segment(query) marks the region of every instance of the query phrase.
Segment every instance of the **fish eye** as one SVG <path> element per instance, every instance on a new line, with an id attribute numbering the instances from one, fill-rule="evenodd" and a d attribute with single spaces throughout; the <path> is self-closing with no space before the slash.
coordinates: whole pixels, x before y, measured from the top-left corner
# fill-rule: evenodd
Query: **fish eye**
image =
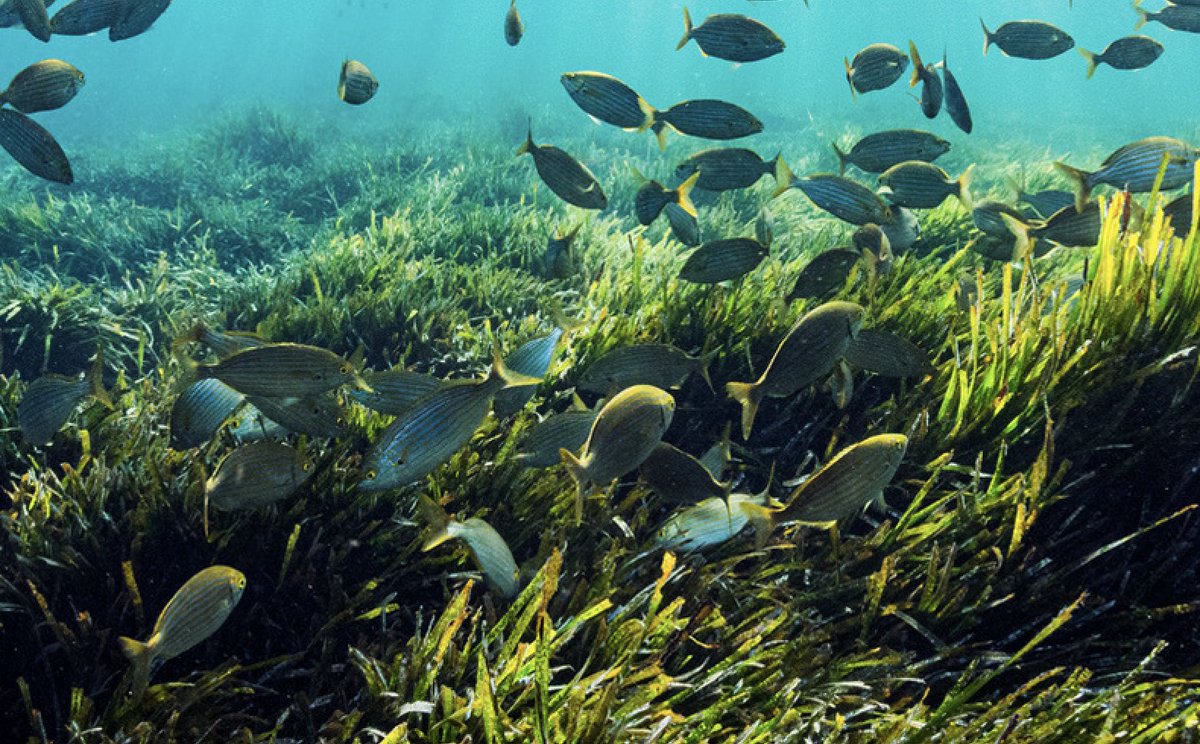
<path id="1" fill-rule="evenodd" d="M 302 470 L 307 471 L 311 469 L 311 463 L 309 462 L 304 462 L 302 465 Z"/>
<path id="2" fill-rule="evenodd" d="M 399 468 L 405 464 L 405 460 L 403 456 L 396 458 L 394 465 Z"/>
<path id="3" fill-rule="evenodd" d="M 376 470 L 370 468 L 365 474 L 365 480 L 374 480 L 378 474 Z"/>
<path id="4" fill-rule="evenodd" d="M 349 363 L 344 363 L 340 368 L 340 373 L 344 375 L 349 375 L 353 370 L 353 366 Z"/>
<path id="5" fill-rule="evenodd" d="M 311 375 L 313 380 L 319 380 L 317 381 L 324 379 L 324 375 L 320 372 L 315 372 Z"/>

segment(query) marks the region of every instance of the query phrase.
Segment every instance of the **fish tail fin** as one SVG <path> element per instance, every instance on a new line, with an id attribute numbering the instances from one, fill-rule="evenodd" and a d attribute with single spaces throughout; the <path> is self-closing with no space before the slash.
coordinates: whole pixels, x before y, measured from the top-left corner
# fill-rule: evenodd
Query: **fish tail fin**
<path id="1" fill-rule="evenodd" d="M 993 42 L 992 32 L 990 31 L 981 17 L 980 20 L 980 24 L 985 36 L 983 51 L 984 56 L 986 56 L 990 47 Z"/>
<path id="2" fill-rule="evenodd" d="M 530 120 L 527 131 L 527 139 L 518 148 L 516 152 L 517 157 L 532 152 L 535 146 L 532 136 L 532 125 Z"/>
<path id="3" fill-rule="evenodd" d="M 1023 179 L 1019 179 L 1014 176 L 1006 176 L 1006 183 L 1014 192 L 1018 201 L 1024 196 L 1026 195 L 1025 186 Z"/>
<path id="4" fill-rule="evenodd" d="M 422 545 L 421 550 L 425 552 L 437 547 L 451 538 L 449 531 L 450 518 L 443 508 L 427 495 L 421 494 L 418 501 L 418 512 L 427 525 L 422 537 Z"/>
<path id="5" fill-rule="evenodd" d="M 835 141 L 831 145 L 839 161 L 839 175 L 844 175 L 849 161 L 849 157 L 847 153 L 841 150 Z"/>
<path id="6" fill-rule="evenodd" d="M 1149 21 L 1149 13 L 1141 7 L 1142 0 L 1134 0 L 1132 6 L 1134 11 L 1138 14 L 1139 18 L 1135 25 L 1135 30 L 1140 29 L 1146 25 Z"/>
<path id="7" fill-rule="evenodd" d="M 773 158 L 767 161 L 764 161 L 764 172 L 774 177 L 776 167 L 781 156 L 781 152 L 779 150 Z"/>
<path id="8" fill-rule="evenodd" d="M 711 391 L 715 392 L 715 387 L 712 381 L 709 370 L 711 363 L 717 356 L 720 350 L 720 346 L 707 352 L 701 354 L 698 363 L 698 371 L 701 376 Z"/>
<path id="9" fill-rule="evenodd" d="M 973 210 L 973 200 L 970 190 L 970 186 L 974 172 L 975 164 L 971 163 L 956 181 L 958 191 L 956 195 L 967 211 Z"/>
<path id="10" fill-rule="evenodd" d="M 1090 197 L 1091 187 L 1089 180 L 1090 173 L 1081 169 L 1075 168 L 1062 162 L 1056 162 L 1055 167 L 1062 173 L 1070 179 L 1075 182 L 1076 192 L 1076 207 L 1077 211 L 1082 212 Z"/>
<path id="11" fill-rule="evenodd" d="M 118 643 L 122 652 L 132 665 L 132 699 L 137 700 L 144 694 L 149 682 L 154 654 L 154 649 L 151 642 L 144 643 L 125 636 L 118 637 Z"/>
<path id="12" fill-rule="evenodd" d="M 645 117 L 641 125 L 637 127 L 636 131 L 641 132 L 652 128 L 657 120 L 659 112 L 645 100 L 639 96 L 638 103 L 639 108 Z"/>
<path id="13" fill-rule="evenodd" d="M 209 328 L 202 322 L 198 321 L 186 331 L 178 336 L 172 341 L 171 346 L 172 351 L 178 352 L 184 346 L 189 343 L 202 343 L 205 336 L 209 333 Z"/>
<path id="14" fill-rule="evenodd" d="M 856 100 L 857 92 L 853 82 L 853 69 L 848 58 L 849 57 L 844 57 L 844 66 L 846 78 L 852 94 L 852 100 Z"/>
<path id="15" fill-rule="evenodd" d="M 791 170 L 781 155 L 776 157 L 775 172 L 776 187 L 772 194 L 772 198 L 778 197 L 792 187 L 794 176 Z"/>
<path id="16" fill-rule="evenodd" d="M 921 57 L 914 42 L 910 38 L 909 45 L 909 52 L 913 67 L 913 73 L 910 80 L 910 88 L 916 86 L 920 81 L 920 74 L 924 69 Z"/>
<path id="17" fill-rule="evenodd" d="M 503 383 L 502 389 L 537 385 L 541 384 L 541 379 L 533 376 L 523 374 L 507 367 L 499 352 L 498 347 L 494 347 L 492 367 L 489 373 L 489 380 L 497 380 Z"/>
<path id="18" fill-rule="evenodd" d="M 569 318 L 566 314 L 561 302 L 557 297 L 552 297 L 549 303 L 549 309 L 553 320 L 556 326 L 562 330 L 564 338 L 567 334 L 584 327 L 585 324 L 583 320 Z M 581 223 L 564 239 L 572 240 L 582 225 Z"/>
<path id="19" fill-rule="evenodd" d="M 1084 48 L 1080 47 L 1077 50 L 1087 63 L 1087 70 L 1086 79 L 1090 80 L 1093 76 L 1098 65 L 1097 56 L 1096 54 Z"/>
<path id="20" fill-rule="evenodd" d="M 742 405 L 742 431 L 744 441 L 749 439 L 761 398 L 760 387 L 755 383 L 730 382 L 725 385 L 729 396 Z"/>
<path id="21" fill-rule="evenodd" d="M 564 448 L 560 448 L 559 452 L 561 460 L 568 473 L 576 485 L 575 515 L 577 524 L 582 521 L 583 500 L 589 489 L 585 464 L 572 452 Z"/>
<path id="22" fill-rule="evenodd" d="M 636 165 L 629 163 L 628 166 L 631 173 L 638 182 L 639 185 L 647 183 L 650 179 L 645 176 Z"/>
<path id="23" fill-rule="evenodd" d="M 686 212 L 693 217 L 697 216 L 696 208 L 690 197 L 690 194 L 701 175 L 699 169 L 674 190 L 674 201 Z"/>
<path id="24" fill-rule="evenodd" d="M 110 410 L 116 409 L 109 392 L 105 389 L 103 381 L 104 362 L 102 349 L 98 348 L 92 365 L 87 375 L 87 379 L 90 385 L 91 394 L 103 405 Z"/>
<path id="25" fill-rule="evenodd" d="M 656 137 L 657 144 L 660 151 L 665 151 L 666 146 L 667 122 L 663 119 L 662 112 L 655 111 L 655 120 L 650 127 Z"/>
<path id="26" fill-rule="evenodd" d="M 1014 257 L 1024 256 L 1030 249 L 1033 239 L 1030 232 L 1030 226 L 1024 222 L 1006 213 L 1001 213 L 1001 217 L 1009 231 L 1014 235 Z"/>
<path id="27" fill-rule="evenodd" d="M 685 27 L 685 33 L 679 42 L 676 47 L 677 51 L 683 48 L 690 41 L 693 30 L 693 24 L 688 9 L 684 5 L 683 12 Z"/>
<path id="28" fill-rule="evenodd" d="M 765 546 L 774 527 L 774 511 L 762 505 L 750 503 L 744 503 L 739 506 L 755 531 L 755 546 L 757 550 Z"/>

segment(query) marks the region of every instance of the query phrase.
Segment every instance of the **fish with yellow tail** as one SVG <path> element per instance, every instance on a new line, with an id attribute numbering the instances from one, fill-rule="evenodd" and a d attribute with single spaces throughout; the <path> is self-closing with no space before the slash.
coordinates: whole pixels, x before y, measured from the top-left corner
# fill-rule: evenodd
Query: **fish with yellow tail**
<path id="1" fill-rule="evenodd" d="M 449 517 L 442 507 L 427 496 L 422 495 L 419 500 L 419 510 L 427 525 L 422 544 L 422 551 L 428 551 L 450 540 L 457 539 L 465 543 L 475 563 L 490 584 L 502 597 L 509 598 L 516 596 L 520 588 L 519 570 L 505 539 L 489 524 L 481 518 L 472 518 L 459 522 Z"/>

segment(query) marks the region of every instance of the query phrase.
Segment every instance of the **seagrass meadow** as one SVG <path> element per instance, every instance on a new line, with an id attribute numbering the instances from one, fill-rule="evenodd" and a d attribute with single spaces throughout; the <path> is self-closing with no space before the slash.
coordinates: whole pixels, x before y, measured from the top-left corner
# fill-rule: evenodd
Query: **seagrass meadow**
<path id="1" fill-rule="evenodd" d="M 922 238 L 884 274 L 857 267 L 831 296 L 866 308 L 865 326 L 899 333 L 927 352 L 931 373 L 904 381 L 858 372 L 844 409 L 822 388 L 763 403 L 751 439 L 732 438 L 736 488 L 786 498 L 788 483 L 852 442 L 886 431 L 908 434 L 908 453 L 885 495 L 886 506 L 834 529 L 783 525 L 760 546 L 749 535 L 694 553 L 658 549 L 653 533 L 673 509 L 632 476 L 585 504 L 584 524 L 574 522 L 575 488 L 562 467 L 526 468 L 515 457 L 520 438 L 542 415 L 566 409 L 582 372 L 611 347 L 655 341 L 713 355 L 714 392 L 696 375 L 679 389 L 668 441 L 699 454 L 739 415 L 719 383 L 755 378 L 794 319 L 821 300 L 784 300 L 801 267 L 853 231 L 793 192 L 770 201 L 772 184 L 699 198 L 706 233 L 751 236 L 760 208 L 768 203 L 775 233 L 769 257 L 741 281 L 708 286 L 679 280 L 684 255 L 663 221 L 643 229 L 633 218 L 631 162 L 655 156 L 654 139 L 613 131 L 579 137 L 547 115 L 537 133 L 589 161 L 612 195 L 609 210 L 587 215 L 556 200 L 513 152 L 526 124 L 520 113 L 475 126 L 435 124 L 377 137 L 332 136 L 311 118 L 280 108 L 230 112 L 172 141 L 77 153 L 87 183 L 49 187 L 10 167 L 0 179 L 0 346 L 0 507 L 0 723 L 9 742 L 802 742 L 970 742 L 1197 741 L 1200 701 L 1198 454 L 1200 286 L 1197 227 L 1165 224 L 1160 194 L 1102 193 L 1105 217 L 1097 246 L 994 262 L 973 251 L 971 214 L 953 200 L 922 215 Z M 197 321 L 325 347 L 348 358 L 361 346 L 365 368 L 407 367 L 449 378 L 478 375 L 491 360 L 490 332 L 503 351 L 553 329 L 556 306 L 576 322 L 529 407 L 504 420 L 490 415 L 468 444 L 419 486 L 362 492 L 362 457 L 389 417 L 351 406 L 346 437 L 291 439 L 313 463 L 312 476 L 295 497 L 263 509 L 205 514 L 204 483 L 232 442 L 228 427 L 198 450 L 169 449 L 167 418 L 189 369 L 171 343 Z M 162 605 L 200 567 L 230 564 L 246 574 L 245 594 L 223 627 L 197 647 L 161 666 L 143 698 L 133 702 L 117 636 L 147 638 Z M 522 590 L 510 601 L 489 590 L 462 547 L 422 551 L 416 496 L 431 496 L 460 518 L 483 517 L 506 539 L 522 571 Z M 16 427 L 17 404 L 30 381 L 46 371 L 81 372 L 99 346 L 114 409 L 88 401 L 46 447 L 31 446 Z M 1058 181 L 1044 152 L 963 148 L 959 160 L 978 163 L 977 197 L 1010 198 L 1009 177 L 1042 187 Z M 578 225 L 576 270 L 563 280 L 546 276 L 545 241 Z M 828 169 L 832 150 L 803 151 L 780 138 L 759 147 L 785 146 L 793 171 Z M 1127 221 L 1126 198 L 1146 211 Z M 691 152 L 673 141 L 666 159 Z"/>

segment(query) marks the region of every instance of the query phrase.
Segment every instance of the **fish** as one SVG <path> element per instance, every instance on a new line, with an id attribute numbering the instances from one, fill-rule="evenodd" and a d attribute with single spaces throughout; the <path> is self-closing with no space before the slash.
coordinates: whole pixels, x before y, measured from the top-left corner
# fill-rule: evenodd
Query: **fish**
<path id="1" fill-rule="evenodd" d="M 61 108 L 74 98 L 85 82 L 84 74 L 72 65 L 64 61 L 56 59 L 47 59 L 26 67 L 15 76 L 5 90 L 0 93 L 0 105 L 7 104 L 23 113 L 28 114 Z"/>
<path id="2" fill-rule="evenodd" d="M 1065 247 L 1090 247 L 1097 244 L 1102 224 L 1102 215 L 1099 203 L 1089 202 L 1081 212 L 1072 206 L 1068 206 L 1046 219 L 1027 222 L 1022 221 L 1005 214 L 1000 216 L 1015 237 L 1015 256 L 1024 255 L 1026 250 L 1032 248 L 1037 255 L 1039 241 L 1049 241 Z"/>
<path id="3" fill-rule="evenodd" d="M 641 182 L 634 201 L 635 215 L 641 225 L 650 225 L 655 221 L 667 204 L 673 203 L 678 205 L 683 211 L 693 216 L 696 216 L 696 208 L 690 198 L 690 194 L 699 178 L 699 174 L 695 173 L 681 184 L 673 189 L 667 189 L 660 182 L 646 178 L 636 168 L 632 168 L 634 175 Z"/>
<path id="4" fill-rule="evenodd" d="M 1176 138 L 1157 136 L 1146 138 L 1124 145 L 1108 156 L 1097 170 L 1091 172 L 1073 167 L 1063 162 L 1056 162 L 1055 167 L 1075 183 L 1077 211 L 1082 211 L 1096 185 L 1106 184 L 1135 193 L 1144 193 L 1152 190 L 1165 157 L 1167 163 L 1160 189 L 1167 191 L 1187 185 L 1192 179 L 1195 162 L 1200 154 L 1200 150 Z"/>
<path id="5" fill-rule="evenodd" d="M 527 467 L 550 467 L 561 462 L 559 451 L 563 449 L 578 451 L 587 440 L 598 411 L 583 410 L 570 410 L 547 417 L 531 428 L 520 442 L 517 460 Z"/>
<path id="6" fill-rule="evenodd" d="M 820 253 L 807 263 L 798 275 L 794 284 L 786 299 L 789 303 L 798 299 L 823 297 L 844 286 L 853 268 L 861 259 L 860 253 L 844 248 L 837 248 Z"/>
<path id="7" fill-rule="evenodd" d="M 147 642 L 142 642 L 123 636 L 118 638 L 120 648 L 132 665 L 133 687 L 133 700 L 141 699 L 152 674 L 161 663 L 184 653 L 214 634 L 230 616 L 240 600 L 246 587 L 246 578 L 243 573 L 229 566 L 217 565 L 203 569 L 193 576 L 175 593 L 161 612 Z"/>
<path id="8" fill-rule="evenodd" d="M 710 284 L 737 279 L 754 270 L 769 253 L 769 246 L 753 238 L 727 238 L 704 243 L 689 255 L 679 273 L 679 278 L 689 282 Z"/>
<path id="9" fill-rule="evenodd" d="M 351 397 L 366 408 L 388 415 L 396 416 L 403 415 L 419 400 L 439 387 L 443 382 L 437 378 L 427 374 L 399 369 L 369 372 L 362 375 L 370 391 L 355 389 L 348 391 Z"/>
<path id="10" fill-rule="evenodd" d="M 834 143 L 833 148 L 839 160 L 839 175 L 843 175 L 848 165 L 853 165 L 866 172 L 881 173 L 902 162 L 913 160 L 932 162 L 952 149 L 950 143 L 941 137 L 925 131 L 906 129 L 881 131 L 864 137 L 845 153 Z"/>
<path id="11" fill-rule="evenodd" d="M 890 87 L 905 73 L 910 59 L 898 48 L 890 44 L 876 43 L 868 46 L 855 54 L 853 61 L 844 58 L 846 78 L 850 86 L 853 98 L 858 93 L 865 93 Z"/>
<path id="12" fill-rule="evenodd" d="M 709 497 L 694 505 L 681 510 L 669 517 L 656 534 L 655 542 L 658 548 L 691 552 L 722 544 L 734 538 L 749 524 L 755 523 L 762 511 L 765 494 L 757 495 L 734 493 L 726 498 L 722 496 Z"/>
<path id="13" fill-rule="evenodd" d="M 1134 29 L 1140 29 L 1151 21 L 1155 21 L 1171 29 L 1193 33 L 1200 33 L 1200 7 L 1190 3 L 1174 3 L 1165 5 L 1162 9 L 1154 12 L 1147 11 L 1141 7 L 1142 0 L 1134 0 L 1133 7 L 1139 17 Z"/>
<path id="14" fill-rule="evenodd" d="M 711 475 L 715 480 L 720 481 L 731 459 L 731 423 L 727 421 L 724 427 L 721 439 L 711 445 L 699 459 L 700 463 Z"/>
<path id="15" fill-rule="evenodd" d="M 842 522 L 857 516 L 871 502 L 883 504 L 882 491 L 892 480 L 903 460 L 909 439 L 903 434 L 882 434 L 867 438 L 842 450 L 814 475 L 795 489 L 789 498 L 787 505 L 773 515 L 777 523 L 796 521 L 810 523 Z"/>
<path id="16" fill-rule="evenodd" d="M 1193 194 L 1186 193 L 1173 200 L 1163 207 L 1163 215 L 1171 224 L 1177 235 L 1186 235 L 1190 228 L 1193 217 Z"/>
<path id="17" fill-rule="evenodd" d="M 562 149 L 552 145 L 538 145 L 534 143 L 530 128 L 526 141 L 517 149 L 517 155 L 530 154 L 534 161 L 535 167 L 542 181 L 560 198 L 568 203 L 581 208 L 601 210 L 607 206 L 608 201 L 599 182 L 588 168 Z"/>
<path id="18" fill-rule="evenodd" d="M 55 13 L 50 22 L 52 31 L 54 35 L 75 36 L 88 35 L 108 28 L 117 18 L 123 7 L 123 0 L 74 0 Z"/>
<path id="19" fill-rule="evenodd" d="M 1019 183 L 1013 181 L 1009 182 L 1017 195 L 1017 202 L 1027 204 L 1038 217 L 1047 217 L 1067 206 L 1073 206 L 1075 202 L 1075 195 L 1072 191 L 1060 190 L 1046 190 L 1034 193 L 1026 192 Z"/>
<path id="20" fill-rule="evenodd" d="M 673 236 L 680 242 L 688 246 L 697 246 L 702 242 L 699 224 L 696 215 L 688 212 L 678 204 L 672 202 L 667 204 L 664 209 Z"/>
<path id="21" fill-rule="evenodd" d="M 578 454 L 564 448 L 559 451 L 564 465 L 577 486 L 576 507 L 576 522 L 581 522 L 583 498 L 597 487 L 605 487 L 614 480 L 638 468 L 648 457 L 670 426 L 675 409 L 675 399 L 666 391 L 651 385 L 640 384 L 625 388 L 604 404 L 598 413 L 588 437 Z"/>
<path id="22" fill-rule="evenodd" d="M 523 375 L 539 379 L 545 377 L 564 333 L 563 327 L 556 327 L 549 334 L 532 339 L 511 352 L 504 361 L 507 368 Z M 520 411 L 534 397 L 538 386 L 530 385 L 510 388 L 497 392 L 494 401 L 494 413 L 499 418 L 506 418 Z"/>
<path id="23" fill-rule="evenodd" d="M 312 474 L 312 465 L 301 452 L 283 443 L 272 441 L 261 441 L 240 446 L 232 450 L 222 460 L 213 474 L 205 483 L 205 499 L 216 509 L 226 511 L 259 508 L 287 498 L 302 486 Z"/>
<path id="24" fill-rule="evenodd" d="M 12 109 L 0 109 L 0 146 L 30 173 L 47 180 L 68 185 L 74 182 L 73 173 L 66 155 L 61 147 L 50 133 L 26 115 Z"/>
<path id="25" fill-rule="evenodd" d="M 929 209 L 938 207 L 947 197 L 956 196 L 969 212 L 973 207 L 970 186 L 974 165 L 969 166 L 957 179 L 952 179 L 941 167 L 921 161 L 909 161 L 894 166 L 879 176 L 879 183 L 885 187 L 885 193 L 889 201 L 898 206 Z"/>
<path id="26" fill-rule="evenodd" d="M 12 0 L 13 5 L 22 24 L 31 35 L 43 42 L 48 42 L 53 34 L 47 9 L 47 4 L 42 0 Z"/>
<path id="27" fill-rule="evenodd" d="M 802 178 L 795 177 L 781 157 L 777 164 L 775 198 L 794 187 L 799 189 L 819 208 L 848 223 L 858 225 L 870 223 L 883 224 L 892 220 L 891 210 L 874 191 L 848 178 L 832 174 L 816 174 Z"/>
<path id="28" fill-rule="evenodd" d="M 1157 60 L 1164 50 L 1163 45 L 1150 37 L 1142 35 L 1134 35 L 1118 39 L 1109 44 L 1104 51 L 1098 54 L 1079 47 L 1078 51 L 1087 63 L 1087 79 L 1091 79 L 1100 64 L 1106 64 L 1114 69 L 1123 70 L 1135 70 L 1145 68 Z"/>
<path id="29" fill-rule="evenodd" d="M 507 387 L 538 384 L 540 380 L 517 373 L 508 369 L 496 353 L 489 375 L 481 379 L 446 382 L 425 396 L 392 423 L 372 446 L 365 457 L 366 472 L 358 488 L 364 491 L 379 491 L 405 486 L 423 479 L 448 460 L 469 440 L 488 414 L 496 393 Z"/>
<path id="30" fill-rule="evenodd" d="M 708 372 L 708 365 L 715 356 L 715 350 L 694 357 L 673 346 L 665 344 L 646 343 L 617 347 L 609 351 L 590 365 L 577 382 L 578 390 L 608 395 L 633 386 L 650 386 L 666 389 L 679 388 L 693 372 L 698 372 L 711 388 L 712 384 Z"/>
<path id="31" fill-rule="evenodd" d="M 356 60 L 346 59 L 341 66 L 337 90 L 339 99 L 351 105 L 362 105 L 373 98 L 379 86 L 379 81 L 366 65 Z"/>
<path id="32" fill-rule="evenodd" d="M 355 370 L 352 363 L 326 349 L 296 343 L 278 343 L 244 349 L 229 355 L 216 364 L 196 365 L 195 369 L 199 379 L 216 378 L 247 396 L 308 398 L 315 396 L 343 385 L 350 384 L 365 390 L 369 388 Z"/>
<path id="33" fill-rule="evenodd" d="M 505 598 L 515 597 L 520 589 L 519 571 L 509 547 L 500 534 L 482 518 L 471 518 L 461 522 L 450 518 L 441 506 L 425 495 L 421 495 L 418 503 L 423 519 L 427 524 L 422 543 L 422 551 L 427 552 L 449 540 L 456 539 L 464 542 L 476 565 L 483 573 L 489 585 Z"/>
<path id="34" fill-rule="evenodd" d="M 889 238 L 882 228 L 877 225 L 869 223 L 858 228 L 852 236 L 852 245 L 860 251 L 865 262 L 872 271 L 881 274 L 886 274 L 890 272 L 894 257 Z"/>
<path id="35" fill-rule="evenodd" d="M 266 439 L 277 440 L 285 440 L 289 435 L 289 431 L 279 424 L 268 418 L 253 406 L 246 403 L 231 423 L 230 432 L 237 443 L 244 443 L 258 441 Z"/>
<path id="36" fill-rule="evenodd" d="M 681 134 L 707 139 L 722 140 L 735 139 L 753 135 L 763 131 L 763 123 L 748 111 L 734 104 L 714 99 L 697 99 L 677 103 L 658 116 L 658 123 L 668 125 Z"/>
<path id="37" fill-rule="evenodd" d="M 685 160 L 675 168 L 675 176 L 679 179 L 684 180 L 698 173 L 699 177 L 695 184 L 698 188 L 709 191 L 724 191 L 749 188 L 765 175 L 774 175 L 776 160 L 765 161 L 754 151 L 743 148 L 715 148 L 696 153 Z"/>
<path id="38" fill-rule="evenodd" d="M 1045 60 L 1061 55 L 1075 46 L 1073 38 L 1066 32 L 1046 22 L 1035 20 L 1021 20 L 1008 22 L 997 28 L 994 32 L 989 30 L 981 17 L 980 24 L 985 36 L 983 51 L 985 56 L 993 43 L 1007 56 L 1035 60 Z"/>
<path id="39" fill-rule="evenodd" d="M 712 497 L 724 498 L 729 489 L 716 480 L 710 471 L 696 458 L 666 442 L 659 442 L 639 467 L 639 474 L 642 480 L 663 499 L 677 503 L 693 503 L 702 499 Z"/>
<path id="40" fill-rule="evenodd" d="M 218 331 L 210 328 L 202 322 L 197 322 L 188 330 L 172 341 L 172 348 L 177 351 L 189 343 L 198 343 L 206 347 L 219 358 L 225 358 L 243 350 L 269 345 L 271 342 L 254 333 L 234 331 Z"/>
<path id="41" fill-rule="evenodd" d="M 912 247 L 920 237 L 921 233 L 920 225 L 916 217 L 909 209 L 902 207 L 892 207 L 891 212 L 891 217 L 878 224 L 890 242 L 893 250 L 904 251 Z"/>
<path id="42" fill-rule="evenodd" d="M 55 374 L 45 374 L 31 382 L 23 394 L 17 409 L 17 420 L 23 435 L 30 444 L 41 446 L 47 444 L 68 420 L 81 401 L 90 395 L 110 410 L 115 407 L 103 384 L 103 356 L 98 353 L 87 373 L 81 378 L 71 377 Z"/>
<path id="43" fill-rule="evenodd" d="M 566 233 L 557 233 L 549 238 L 543 258 L 544 272 L 549 278 L 561 280 L 569 278 L 575 272 L 575 260 L 572 246 L 582 226 L 581 222 Z"/>
<path id="44" fill-rule="evenodd" d="M 742 430 L 744 439 L 749 439 L 758 408 L 763 399 L 788 397 L 828 375 L 842 358 L 851 341 L 860 331 L 865 313 L 864 308 L 851 302 L 835 301 L 818 306 L 802 316 L 794 323 L 778 346 L 766 368 L 758 379 L 752 382 L 730 382 L 725 385 L 729 396 L 742 405 Z"/>
<path id="45" fill-rule="evenodd" d="M 973 122 L 968 103 L 956 78 L 949 69 L 945 52 L 944 53 L 941 68 L 944 87 L 944 96 L 945 108 L 952 121 L 965 133 L 970 134 L 973 129 Z"/>
<path id="46" fill-rule="evenodd" d="M 524 24 L 518 11 L 515 4 L 515 0 L 511 0 L 510 5 L 505 17 L 504 28 L 504 34 L 507 45 L 514 47 L 519 44 L 524 34 Z"/>
<path id="47" fill-rule="evenodd" d="M 845 361 L 856 368 L 886 377 L 902 378 L 919 377 L 932 372 L 933 368 L 924 352 L 910 341 L 893 333 L 877 329 L 863 328 L 848 344 L 845 354 Z"/>
<path id="48" fill-rule="evenodd" d="M 922 83 L 922 92 L 919 100 L 923 114 L 930 119 L 935 118 L 941 110 L 944 94 L 942 83 L 933 65 L 924 65 L 914 43 L 910 39 L 909 46 L 910 54 L 913 64 L 913 74 L 910 81 L 910 87 L 915 87 L 918 83 Z"/>
<path id="49" fill-rule="evenodd" d="M 976 228 L 990 237 L 1010 240 L 1015 237 L 1002 218 L 1001 214 L 1007 214 L 1016 219 L 1023 219 L 1023 214 L 1015 207 L 993 199 L 986 199 L 976 204 L 972 212 L 972 221 Z"/>
<path id="50" fill-rule="evenodd" d="M 291 432 L 314 437 L 334 438 L 344 435 L 347 419 L 346 412 L 337 398 L 328 393 L 308 398 L 252 396 L 247 397 L 247 401 L 264 416 Z"/>
<path id="51" fill-rule="evenodd" d="M 737 63 L 753 62 L 768 58 L 784 51 L 786 46 L 783 40 L 765 24 L 744 15 L 723 13 L 711 15 L 699 26 L 694 26 L 686 5 L 683 10 L 685 33 L 675 49 L 680 50 L 694 39 L 704 56 L 710 56 Z"/>
<path id="52" fill-rule="evenodd" d="M 585 113 L 598 120 L 626 130 L 643 131 L 650 128 L 657 120 L 659 113 L 626 83 L 610 75 L 589 71 L 563 73 L 559 80 L 570 97 Z"/>
<path id="53" fill-rule="evenodd" d="M 170 441 L 172 449 L 183 450 L 201 446 L 210 440 L 225 421 L 234 413 L 244 400 L 243 395 L 216 379 L 204 379 L 191 383 L 177 396 L 170 413 Z"/>
<path id="54" fill-rule="evenodd" d="M 171 0 L 125 0 L 125 11 L 118 15 L 109 28 L 109 39 L 114 42 L 138 36 L 148 30 L 169 7 Z"/>

